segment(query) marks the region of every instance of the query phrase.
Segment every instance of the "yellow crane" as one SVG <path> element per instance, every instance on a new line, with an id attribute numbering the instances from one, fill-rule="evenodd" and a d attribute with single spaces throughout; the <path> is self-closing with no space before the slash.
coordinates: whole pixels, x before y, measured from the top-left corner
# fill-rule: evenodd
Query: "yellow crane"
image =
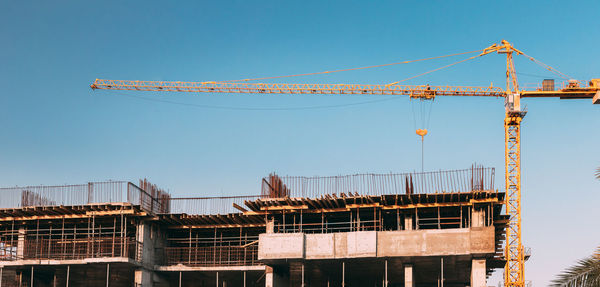
<path id="1" fill-rule="evenodd" d="M 529 90 L 520 90 L 513 61 L 513 55 L 521 55 L 566 79 L 566 75 L 522 52 L 503 39 L 500 44 L 494 44 L 482 50 L 472 51 L 480 53 L 475 56 L 407 79 L 411 79 L 461 62 L 492 53 L 506 54 L 506 88 L 492 87 L 408 85 L 398 85 L 398 82 L 382 85 L 334 84 L 255 83 L 247 83 L 250 81 L 306 75 L 325 74 L 334 72 L 368 68 L 420 61 L 426 59 L 366 67 L 306 74 L 231 81 L 188 82 L 170 81 L 139 81 L 96 79 L 91 85 L 91 89 L 146 91 L 161 91 L 184 92 L 271 94 L 343 94 L 380 95 L 405 95 L 411 98 L 432 99 L 438 96 L 469 96 L 500 97 L 504 98 L 505 112 L 504 126 L 505 130 L 505 161 L 506 211 L 510 217 L 506 233 L 504 258 L 506 262 L 504 280 L 506 287 L 524 286 L 524 250 L 522 242 L 521 213 L 520 130 L 521 121 L 527 112 L 521 109 L 520 98 L 542 98 L 547 97 L 565 99 L 592 99 L 592 104 L 600 104 L 600 79 L 593 79 L 586 83 L 570 79 L 567 84 L 556 90 L 553 85 Z M 470 53 L 466 52 L 447 56 Z M 428 59 L 447 57 L 443 56 Z"/>

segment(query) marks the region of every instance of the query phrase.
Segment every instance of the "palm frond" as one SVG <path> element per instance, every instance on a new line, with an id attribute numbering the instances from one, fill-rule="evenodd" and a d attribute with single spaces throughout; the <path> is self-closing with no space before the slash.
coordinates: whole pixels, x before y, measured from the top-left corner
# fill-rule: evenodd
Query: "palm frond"
<path id="1" fill-rule="evenodd" d="M 552 281 L 552 286 L 571 287 L 600 287 L 600 248 L 598 248 L 593 255 L 587 258 L 580 260 L 574 265 L 570 267 L 558 275 L 556 279 Z"/>
<path id="2" fill-rule="evenodd" d="M 597 177 L 595 178 L 600 180 L 600 167 L 596 170 L 595 176 Z"/>

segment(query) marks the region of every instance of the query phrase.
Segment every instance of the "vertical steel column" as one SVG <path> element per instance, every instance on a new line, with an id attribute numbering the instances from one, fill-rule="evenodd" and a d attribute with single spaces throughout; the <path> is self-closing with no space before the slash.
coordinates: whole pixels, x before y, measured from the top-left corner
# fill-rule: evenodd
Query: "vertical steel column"
<path id="1" fill-rule="evenodd" d="M 243 287 L 246 287 L 246 283 L 247 279 L 246 280 L 247 275 L 245 270 L 243 273 Z"/>
<path id="2" fill-rule="evenodd" d="M 216 275 L 216 287 L 219 287 L 219 273 L 217 270 Z"/>
<path id="3" fill-rule="evenodd" d="M 129 252 L 127 251 L 129 250 L 127 236 L 127 229 L 128 221 L 127 223 L 127 218 L 125 215 L 124 220 L 124 230 L 123 232 L 124 236 L 123 240 L 124 244 L 123 243 L 124 251 L 123 257 L 128 257 Z M 137 254 L 133 257 L 137 259 Z M 134 238 L 135 242 L 136 241 L 138 240 Z M 136 246 L 137 248 L 137 243 Z M 136 253 L 138 252 L 133 252 Z"/>
<path id="4" fill-rule="evenodd" d="M 445 286 L 444 285 L 444 260 L 442 256 L 441 261 L 441 270 L 440 279 L 441 287 Z"/>
<path id="5" fill-rule="evenodd" d="M 321 213 L 321 233 L 324 233 L 324 214 L 322 210 Z"/>
<path id="6" fill-rule="evenodd" d="M 304 210 L 300 209 L 300 228 L 299 226 L 300 232 L 303 232 L 303 211 Z"/>
<path id="7" fill-rule="evenodd" d="M 66 245 L 64 235 L 65 221 L 65 217 L 63 216 L 62 220 L 61 235 L 62 249 L 62 253 L 61 258 L 64 259 L 65 259 L 66 255 Z"/>
<path id="8" fill-rule="evenodd" d="M 304 263 L 302 263 L 301 268 L 301 287 L 304 287 L 305 285 L 305 275 L 304 271 L 305 273 L 304 267 L 305 269 Z"/>
<path id="9" fill-rule="evenodd" d="M 106 277 L 106 287 L 109 287 L 110 271 L 110 264 L 107 264 Z"/>
<path id="10" fill-rule="evenodd" d="M 31 280 L 30 286 L 33 287 L 34 285 L 34 266 L 31 266 L 31 278 L 30 282 Z"/>
<path id="11" fill-rule="evenodd" d="M 112 240 L 111 253 L 111 257 L 114 257 L 115 253 L 114 251 L 115 245 L 116 227 L 116 217 L 114 217 L 113 229 L 112 234 Z"/>
<path id="12" fill-rule="evenodd" d="M 10 237 L 11 254 L 10 258 L 11 257 L 12 259 L 12 247 L 14 247 L 13 238 L 15 233 L 14 230 L 14 221 L 15 223 L 14 218 L 12 221 Z M 15 258 L 12 260 L 17 259 L 16 256 L 17 258 L 18 250 L 16 254 L 15 252 Z"/>
<path id="13" fill-rule="evenodd" d="M 399 212 L 399 208 L 397 208 L 396 211 L 397 226 L 397 230 L 401 230 L 401 225 Z"/>
<path id="14" fill-rule="evenodd" d="M 192 230 L 190 225 L 189 229 L 189 233 L 188 254 L 188 264 L 191 264 L 192 242 Z"/>
<path id="15" fill-rule="evenodd" d="M 70 271 L 70 265 L 67 266 L 66 282 L 66 287 L 69 287 L 69 283 Z"/>
<path id="16" fill-rule="evenodd" d="M 36 220 L 37 224 L 36 229 L 36 233 L 35 242 L 36 240 L 35 247 L 35 255 L 36 259 L 39 259 L 38 254 L 40 248 L 39 235 L 39 219 Z"/>
<path id="17" fill-rule="evenodd" d="M 345 262 L 342 262 L 342 287 L 345 287 Z"/>
<path id="18" fill-rule="evenodd" d="M 384 287 L 388 287 L 388 260 L 385 260 L 385 265 L 384 282 Z"/>
<path id="19" fill-rule="evenodd" d="M 182 273 L 180 270 L 179 275 L 179 281 L 178 286 L 181 287 L 182 285 Z"/>
<path id="20" fill-rule="evenodd" d="M 3 268 L 0 268 L 0 287 L 2 286 L 2 282 L 3 272 Z"/>
<path id="21" fill-rule="evenodd" d="M 121 257 L 124 257 L 124 220 L 124 216 L 122 208 L 120 211 L 120 221 L 121 227 L 120 231 L 121 251 Z"/>

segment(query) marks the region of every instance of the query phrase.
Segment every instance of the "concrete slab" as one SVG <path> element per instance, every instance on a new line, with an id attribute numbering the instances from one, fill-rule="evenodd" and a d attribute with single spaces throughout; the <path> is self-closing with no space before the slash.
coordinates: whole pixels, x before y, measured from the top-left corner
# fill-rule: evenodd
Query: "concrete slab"
<path id="1" fill-rule="evenodd" d="M 41 260 L 33 259 L 10 261 L 0 261 L 0 267 L 8 266 L 31 265 L 79 265 L 86 264 L 119 263 L 126 263 L 134 265 L 141 265 L 136 261 L 127 257 L 107 257 L 105 258 L 91 258 L 75 260 Z"/>
<path id="2" fill-rule="evenodd" d="M 205 271 L 209 272 L 214 271 L 212 272 L 221 271 L 266 271 L 266 265 L 246 266 L 222 266 L 200 267 L 196 267 L 181 265 L 174 265 L 172 266 L 156 266 L 155 269 L 157 271 Z"/>

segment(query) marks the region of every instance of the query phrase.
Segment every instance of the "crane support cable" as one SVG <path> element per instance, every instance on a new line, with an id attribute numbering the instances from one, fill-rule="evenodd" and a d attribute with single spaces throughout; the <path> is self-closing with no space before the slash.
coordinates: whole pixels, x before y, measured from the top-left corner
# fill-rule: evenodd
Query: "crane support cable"
<path id="1" fill-rule="evenodd" d="M 283 78 L 294 77 L 315 75 L 326 74 L 349 71 L 383 67 L 411 63 L 423 61 L 443 58 L 461 55 L 473 53 L 478 52 L 482 52 L 481 48 L 480 50 L 476 50 L 458 53 L 440 56 L 426 58 L 413 60 L 409 60 L 398 62 L 376 65 L 335 70 L 309 73 L 297 74 L 278 76 L 264 77 L 233 80 L 219 81 L 214 82 L 243 82 L 250 81 L 263 80 Z"/>
<path id="2" fill-rule="evenodd" d="M 476 58 L 487 54 L 480 54 L 452 63 L 444 66 L 413 76 L 394 82 L 388 84 L 385 86 L 390 86 L 419 77 L 424 75 L 450 67 Z"/>
<path id="3" fill-rule="evenodd" d="M 571 77 L 561 72 L 542 62 L 528 55 L 521 52 L 521 54 L 530 60 L 542 67 L 558 75 L 558 76 L 567 80 L 572 79 Z"/>

